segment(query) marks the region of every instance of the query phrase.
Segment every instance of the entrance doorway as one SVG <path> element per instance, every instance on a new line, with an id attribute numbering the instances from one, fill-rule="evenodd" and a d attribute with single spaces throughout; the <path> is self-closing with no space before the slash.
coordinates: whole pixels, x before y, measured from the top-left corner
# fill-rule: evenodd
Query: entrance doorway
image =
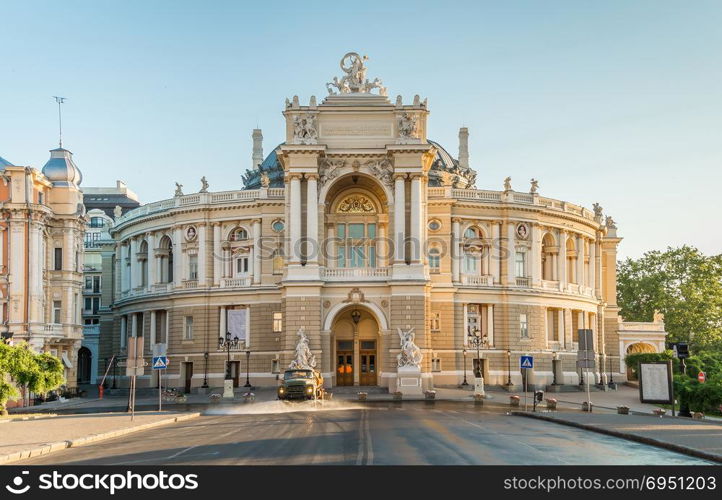
<path id="1" fill-rule="evenodd" d="M 354 385 L 353 352 L 353 341 L 347 340 L 339 340 L 337 343 L 336 357 L 337 361 L 336 371 L 337 379 L 336 384 L 340 386 L 350 386 Z"/>
<path id="2" fill-rule="evenodd" d="M 87 384 L 91 382 L 91 373 L 92 353 L 88 348 L 83 346 L 79 349 L 78 354 L 78 367 L 77 374 L 78 384 Z"/>
<path id="3" fill-rule="evenodd" d="M 183 362 L 184 372 L 184 393 L 190 393 L 192 385 L 193 367 L 193 362 Z"/>
<path id="4" fill-rule="evenodd" d="M 360 365 L 359 382 L 361 386 L 371 386 L 377 384 L 377 365 L 376 361 L 377 357 L 375 340 L 362 340 L 360 348 Z"/>
<path id="5" fill-rule="evenodd" d="M 240 362 L 241 361 L 230 361 L 230 376 L 233 381 L 233 387 L 238 389 L 239 385 Z"/>

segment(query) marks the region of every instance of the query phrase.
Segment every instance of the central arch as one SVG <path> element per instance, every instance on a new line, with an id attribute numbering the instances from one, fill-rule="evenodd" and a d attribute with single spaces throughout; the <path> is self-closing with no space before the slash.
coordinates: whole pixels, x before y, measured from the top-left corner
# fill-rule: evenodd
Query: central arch
<path id="1" fill-rule="evenodd" d="M 381 348 L 381 331 L 385 329 L 386 323 L 383 313 L 374 305 L 370 303 L 343 303 L 338 305 L 328 314 L 325 325 L 330 332 L 331 368 L 333 372 L 333 386 L 375 386 L 379 384 L 382 363 L 384 357 Z"/>

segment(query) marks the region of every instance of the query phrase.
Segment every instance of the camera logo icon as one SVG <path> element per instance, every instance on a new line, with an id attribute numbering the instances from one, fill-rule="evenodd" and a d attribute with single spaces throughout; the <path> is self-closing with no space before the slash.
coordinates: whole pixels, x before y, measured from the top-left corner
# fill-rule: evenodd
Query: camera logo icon
<path id="1" fill-rule="evenodd" d="M 12 481 L 12 485 L 8 484 L 6 488 L 10 493 L 17 494 L 24 494 L 30 489 L 30 485 L 23 486 L 24 480 L 24 476 L 29 474 L 29 471 L 22 471 L 20 475 L 16 476 Z"/>

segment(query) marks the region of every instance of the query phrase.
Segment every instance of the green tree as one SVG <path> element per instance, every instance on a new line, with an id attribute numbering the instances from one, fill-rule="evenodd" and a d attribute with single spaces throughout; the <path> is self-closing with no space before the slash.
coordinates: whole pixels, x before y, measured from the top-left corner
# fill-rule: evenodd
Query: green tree
<path id="1" fill-rule="evenodd" d="M 6 404 L 10 399 L 17 398 L 20 394 L 18 388 L 25 386 L 32 392 L 40 394 L 58 388 L 65 382 L 63 365 L 58 358 L 47 353 L 34 353 L 26 343 L 11 345 L 0 342 L 0 414 L 6 414 Z"/>
<path id="2" fill-rule="evenodd" d="M 621 308 L 621 314 L 627 321 L 650 321 L 656 309 L 664 314 L 666 328 L 671 341 L 689 341 L 693 350 L 709 350 L 722 351 L 722 255 L 706 256 L 694 247 L 683 246 L 678 248 L 669 248 L 665 251 L 650 251 L 638 259 L 628 259 L 618 264 L 618 303 Z"/>

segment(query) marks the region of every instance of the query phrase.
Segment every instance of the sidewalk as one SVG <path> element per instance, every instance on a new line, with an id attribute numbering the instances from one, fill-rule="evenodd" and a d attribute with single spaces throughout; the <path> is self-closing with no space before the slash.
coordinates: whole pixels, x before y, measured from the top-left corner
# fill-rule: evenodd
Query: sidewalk
<path id="1" fill-rule="evenodd" d="M 622 415 L 607 413 L 546 412 L 542 413 L 520 412 L 513 412 L 514 415 L 544 420 L 626 439 L 663 448 L 712 461 L 722 463 L 722 423 L 715 421 L 697 421 L 685 418 L 661 417 L 650 415 Z"/>
<path id="2" fill-rule="evenodd" d="M 200 413 L 146 412 L 137 413 L 133 422 L 128 414 L 112 414 L 98 413 L 90 415 L 60 415 L 49 418 L 41 418 L 30 420 L 5 421 L 0 428 L 0 464 L 3 464 L 41 455 L 62 449 L 79 446 L 93 442 L 197 417 Z"/>

